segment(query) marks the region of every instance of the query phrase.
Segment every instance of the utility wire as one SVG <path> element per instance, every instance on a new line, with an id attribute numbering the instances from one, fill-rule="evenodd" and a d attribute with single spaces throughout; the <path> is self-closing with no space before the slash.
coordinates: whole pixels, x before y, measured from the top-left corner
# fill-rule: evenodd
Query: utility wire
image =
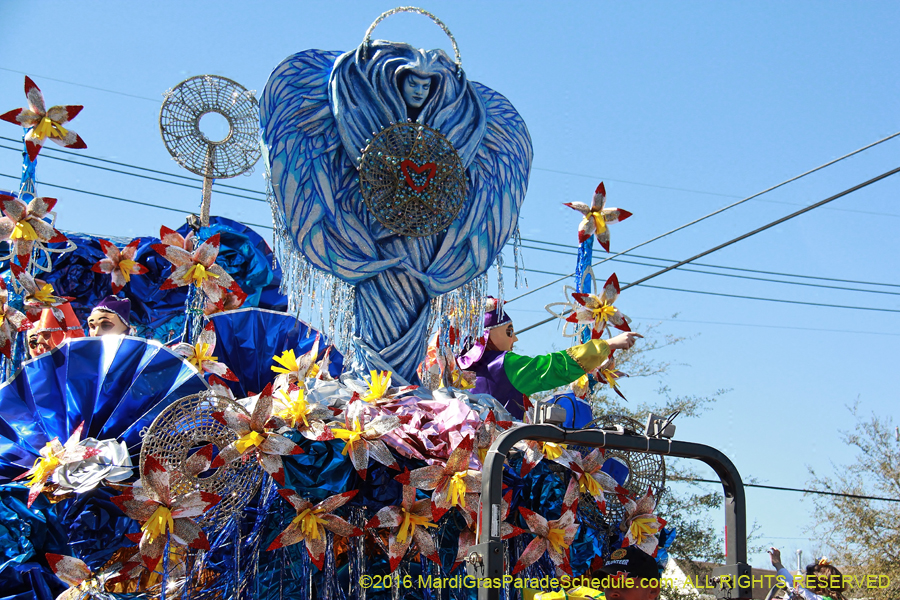
<path id="1" fill-rule="evenodd" d="M 900 498 L 891 498 L 851 494 L 839 492 L 833 492 L 818 490 L 814 490 L 757 484 L 745 483 L 743 487 L 748 487 L 766 489 L 780 491 L 787 491 L 812 494 L 870 500 L 889 502 L 900 502 Z M 686 481 L 706 483 L 721 484 L 721 481 L 695 478 L 676 477 L 672 477 L 672 481 Z"/>
<path id="2" fill-rule="evenodd" d="M 42 152 L 48 151 L 82 159 L 87 159 L 114 165 L 152 173 L 158 174 L 202 184 L 203 180 L 196 177 L 188 176 L 129 164 L 93 156 L 80 152 L 74 152 L 52 147 L 44 146 Z M 250 193 L 265 195 L 263 191 L 250 189 L 223 183 L 217 182 L 217 187 L 222 187 Z M 0 136 L 0 140 L 21 144 L 23 140 Z M 59 160 L 63 160 L 84 166 L 92 166 L 77 161 L 57 158 Z M 9 148 L 4 146 L 0 146 L 1 147 L 22 152 L 21 148 Z M 140 175 L 129 173 L 125 173 L 129 175 L 138 176 Z"/>
<path id="3" fill-rule="evenodd" d="M 53 155 L 46 155 L 46 158 L 57 160 L 69 163 L 114 173 L 122 174 L 137 177 L 142 179 L 155 181 L 179 186 L 197 190 L 202 190 L 202 186 L 190 185 L 186 183 L 171 181 L 165 179 L 123 171 L 99 165 L 94 165 L 71 160 Z M 217 194 L 230 196 L 260 202 L 266 202 L 265 199 L 247 196 L 217 189 Z M 0 148 L 10 150 L 19 151 L 15 148 L 11 148 L 0 144 Z"/>
<path id="4" fill-rule="evenodd" d="M 847 195 L 900 172 L 900 166 L 873 178 L 795 212 L 771 222 L 763 226 L 694 256 L 664 268 L 643 278 L 622 287 L 621 291 L 642 284 L 651 279 L 672 270 L 759 233 Z M 522 333 L 541 325 L 551 322 L 558 317 L 554 316 L 529 326 L 516 333 Z M 876 309 L 891 312 L 900 312 L 887 309 Z M 799 302 L 787 301 L 793 303 L 802 304 Z M 726 294 L 714 294 L 726 296 Z"/>
<path id="5" fill-rule="evenodd" d="M 829 281 L 843 283 L 848 283 L 877 286 L 896 287 L 900 288 L 900 284 L 883 283 L 875 282 L 805 275 L 752 269 L 710 264 L 706 263 L 694 262 L 693 265 L 698 266 L 762 274 Z M 566 248 L 573 249 L 573 246 L 554 242 L 549 242 L 526 238 L 521 238 L 522 241 Z M 628 254 L 628 258 L 636 258 L 674 263 L 678 260 L 632 254 Z M 571 252 L 566 254 L 574 255 Z"/>
<path id="6" fill-rule="evenodd" d="M 832 308 L 838 308 L 873 311 L 878 312 L 889 312 L 900 313 L 900 309 L 894 309 L 830 304 L 760 297 L 706 291 L 675 288 L 651 285 L 642 285 L 642 287 L 661 290 L 727 297 L 741 299 L 803 305 Z M 516 332 L 520 333 L 537 326 L 551 321 L 556 318 L 555 316 L 535 325 L 532 325 Z M 558 273 L 528 269 L 519 269 L 524 271 L 551 275 L 557 275 Z M 634 284 L 625 284 L 621 289 L 625 289 Z M 505 268 L 515 269 L 512 266 L 505 266 Z"/>
<path id="7" fill-rule="evenodd" d="M 161 100 L 126 93 L 88 85 L 83 84 L 31 73 L 0 67 L 0 70 L 13 73 L 25 75 L 36 78 L 59 82 L 95 90 L 143 100 L 148 100 L 161 105 Z"/>
<path id="8" fill-rule="evenodd" d="M 188 215 L 194 213 L 185 210 L 123 198 L 115 196 L 79 189 L 50 183 L 43 181 L 38 181 L 40 185 L 71 191 L 104 198 L 127 203 Z M 245 225 L 267 229 L 273 229 L 273 227 L 265 225 L 240 221 Z M 20 177 L 10 175 L 0 172 L 0 176 L 20 181 Z"/>
<path id="9" fill-rule="evenodd" d="M 598 262 L 591 266 L 596 267 L 603 263 L 672 234 L 739 205 L 823 169 L 836 163 L 896 137 L 900 135 L 900 131 L 826 163 L 745 198 L 671 230 Z M 574 275 L 572 274 L 528 291 L 507 301 L 509 303 L 529 295 Z"/>
<path id="10" fill-rule="evenodd" d="M 688 272 L 741 279 L 819 288 L 852 291 L 856 292 L 869 293 L 892 295 L 900 295 L 900 292 L 896 292 L 881 290 L 869 290 L 863 289 L 802 282 L 786 281 L 781 280 L 728 273 L 721 273 L 689 268 L 681 268 L 680 272 Z M 524 245 L 520 245 L 521 248 L 573 256 L 577 256 L 576 252 L 567 252 L 556 250 Z M 612 261 L 624 263 L 658 268 L 660 265 L 620 258 L 617 258 Z M 651 258 L 651 260 L 655 260 L 669 262 L 678 262 L 674 260 Z M 546 273 L 549 274 L 566 277 L 563 273 Z M 890 284 L 879 284 L 882 285 L 892 285 Z"/>

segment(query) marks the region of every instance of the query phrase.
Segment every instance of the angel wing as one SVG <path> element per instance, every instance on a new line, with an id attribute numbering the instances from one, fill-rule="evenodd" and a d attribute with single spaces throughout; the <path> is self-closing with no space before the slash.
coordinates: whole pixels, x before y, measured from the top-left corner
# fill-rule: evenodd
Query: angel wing
<path id="1" fill-rule="evenodd" d="M 367 226 L 365 210 L 356 181 L 357 171 L 343 152 L 335 121 L 330 109 L 327 87 L 332 65 L 341 52 L 308 50 L 289 57 L 279 65 L 269 78 L 260 101 L 260 113 L 266 158 L 277 203 L 283 212 L 285 223 L 300 251 L 313 265 L 351 284 L 355 284 L 399 263 L 399 258 L 381 259 L 372 234 Z"/>

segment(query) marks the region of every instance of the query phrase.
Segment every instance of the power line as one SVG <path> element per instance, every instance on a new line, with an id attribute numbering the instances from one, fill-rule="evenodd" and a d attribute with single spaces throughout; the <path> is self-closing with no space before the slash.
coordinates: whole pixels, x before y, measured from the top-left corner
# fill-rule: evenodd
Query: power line
<path id="1" fill-rule="evenodd" d="M 648 240 L 591 265 L 595 267 L 603 263 L 672 234 L 739 205 L 816 172 L 877 145 L 899 136 L 900 131 L 826 163 L 750 196 L 712 212 L 708 214 Z M 563 280 L 566 277 L 550 282 L 532 290 L 526 292 L 506 301 L 512 302 Z M 803 211 L 811 209 L 809 206 Z M 574 276 L 574 272 L 569 276 Z"/>
<path id="2" fill-rule="evenodd" d="M 669 266 L 622 287 L 622 291 L 631 287 L 642 284 L 651 279 L 672 270 L 759 233 L 826 204 L 900 172 L 900 167 L 898 167 L 816 203 L 767 224 L 763 226 L 689 258 Z M 557 317 L 551 317 L 529 326 L 519 331 L 520 334 L 533 328 L 552 321 Z M 867 309 L 871 310 L 879 310 L 887 312 L 900 312 L 888 309 Z M 783 301 L 800 304 L 811 304 L 803 302 Z M 730 296 L 726 294 L 713 294 L 715 295 Z"/>
<path id="3" fill-rule="evenodd" d="M 720 273 L 707 271 L 698 269 L 683 268 L 679 271 L 757 281 L 795 285 L 809 287 L 850 291 L 891 295 L 900 295 L 900 292 L 896 292 L 880 290 L 869 290 L 857 288 L 800 282 L 787 281 L 727 273 Z M 521 245 L 521 248 L 573 256 L 577 256 L 577 253 L 543 248 L 531 246 Z M 643 262 L 617 258 L 612 261 L 628 264 L 632 264 L 641 266 L 658 267 L 659 265 Z M 649 257 L 652 260 L 671 262 L 678 262 L 674 260 Z M 560 273 L 547 273 L 555 275 L 566 277 Z M 873 284 L 876 285 L 894 285 L 892 284 Z"/>
<path id="4" fill-rule="evenodd" d="M 135 173 L 131 173 L 98 165 L 93 165 L 56 156 L 48 155 L 47 158 L 78 165 L 101 170 L 135 177 L 179 186 L 197 190 L 202 190 L 202 186 L 196 186 L 185 183 L 177 182 Z M 220 190 L 216 190 L 217 194 L 225 195 L 260 202 L 266 202 L 265 199 L 257 198 Z M 0 148 L 10 150 L 18 151 L 19 150 L 0 144 Z"/>
<path id="5" fill-rule="evenodd" d="M 39 181 L 38 183 L 41 185 L 94 196 L 137 205 L 188 215 L 194 213 L 182 209 L 178 209 L 166 206 L 148 203 L 114 196 L 75 188 Z M 267 229 L 273 229 L 272 226 L 258 224 L 240 221 L 245 225 Z M 20 181 L 20 177 L 10 175 L 0 172 L 0 176 Z"/>
<path id="6" fill-rule="evenodd" d="M 195 177 L 153 169 L 101 158 L 80 152 L 74 152 L 52 147 L 45 146 L 42 151 L 45 152 L 49 151 L 83 159 L 87 159 L 114 165 L 185 180 L 202 184 L 203 180 Z M 216 187 L 222 187 L 250 193 L 265 195 L 265 192 L 218 182 Z M 0 140 L 16 143 L 20 143 L 23 140 L 0 136 Z M 57 160 L 63 160 L 84 166 L 92 166 L 81 162 L 57 158 Z M 5 146 L 0 146 L 7 149 L 15 150 L 21 152 L 21 148 L 9 148 Z M 136 174 L 126 173 L 125 174 L 138 176 Z"/>
<path id="7" fill-rule="evenodd" d="M 83 84 L 31 73 L 0 67 L 0 70 L 29 76 L 36 78 L 59 82 L 95 90 L 133 98 L 151 101 L 157 104 L 162 104 L 161 100 L 126 93 L 88 85 Z"/>
<path id="8" fill-rule="evenodd" d="M 706 263 L 694 262 L 693 265 L 697 266 L 746 272 L 790 277 L 821 280 L 845 283 L 850 283 L 875 286 L 900 287 L 900 284 L 896 284 L 844 279 L 819 276 L 814 276 L 761 270 L 717 265 Z M 520 240 L 535 243 L 573 249 L 571 245 L 526 238 Z M 667 262 L 677 262 L 677 260 L 642 255 L 626 254 L 630 257 Z"/>
<path id="9" fill-rule="evenodd" d="M 851 494 L 839 492 L 834 492 L 777 486 L 772 486 L 759 484 L 745 483 L 743 487 L 748 487 L 766 489 L 780 491 L 785 491 L 850 498 L 890 502 L 900 502 L 900 498 L 891 498 L 861 495 Z M 695 478 L 672 477 L 672 481 L 682 481 L 721 484 L 721 481 Z"/>
<path id="10" fill-rule="evenodd" d="M 880 312 L 889 312 L 900 313 L 900 309 L 894 309 L 841 305 L 790 300 L 722 293 L 718 292 L 685 289 L 651 285 L 642 285 L 642 287 L 667 291 L 673 291 L 727 297 L 741 299 L 803 305 L 832 308 L 837 308 L 861 310 Z M 541 322 L 527 327 L 521 330 L 517 329 L 516 332 L 519 333 L 526 331 L 532 328 L 552 321 L 557 318 L 555 316 Z M 557 273 L 527 269 L 519 269 L 530 272 L 553 275 L 557 275 Z M 625 289 L 635 284 L 624 284 L 621 289 Z M 515 268 L 510 266 L 505 268 Z"/>

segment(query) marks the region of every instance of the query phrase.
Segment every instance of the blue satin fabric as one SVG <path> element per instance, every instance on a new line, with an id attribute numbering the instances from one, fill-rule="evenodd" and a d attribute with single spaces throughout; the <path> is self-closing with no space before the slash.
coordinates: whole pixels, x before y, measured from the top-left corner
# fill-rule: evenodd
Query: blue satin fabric
<path id="1" fill-rule="evenodd" d="M 63 443 L 80 423 L 85 422 L 81 438 L 92 437 L 100 439 L 118 438 L 125 441 L 133 452 L 140 444 L 140 430 L 150 425 L 162 409 L 182 397 L 208 389 L 205 383 L 192 366 L 170 350 L 153 341 L 121 336 L 106 336 L 99 338 L 82 338 L 73 340 L 27 363 L 15 378 L 0 388 L 0 481 L 6 481 L 30 468 L 44 444 L 57 436 Z"/>
<path id="2" fill-rule="evenodd" d="M 242 308 L 237 310 L 213 315 L 210 320 L 214 324 L 217 338 L 215 353 L 219 360 L 228 366 L 237 377 L 238 382 L 227 382 L 237 397 L 246 397 L 260 392 L 275 379 L 276 373 L 271 370 L 271 366 L 277 366 L 272 357 L 281 355 L 285 350 L 293 350 L 298 358 L 312 349 L 317 331 L 289 314 L 253 308 Z M 334 377 L 339 377 L 343 366 L 343 358 L 336 349 L 331 349 L 329 373 Z M 327 338 L 321 334 L 318 359 L 321 359 L 328 344 Z"/>
<path id="3" fill-rule="evenodd" d="M 28 487 L 12 484 L 0 486 L 0 590 L 4 600 L 18 598 L 54 600 L 67 587 L 54 576 L 45 561 L 46 552 L 67 554 L 66 534 L 53 505 L 42 496 L 37 499 L 30 509 L 26 506 Z"/>
<path id="4" fill-rule="evenodd" d="M 285 473 L 285 487 L 293 490 L 315 504 L 327 497 L 354 489 L 358 479 L 349 457 L 341 453 L 345 444 L 339 440 L 316 442 L 308 440 L 296 432 L 289 432 L 285 435 L 304 449 L 304 454 L 282 457 Z"/>

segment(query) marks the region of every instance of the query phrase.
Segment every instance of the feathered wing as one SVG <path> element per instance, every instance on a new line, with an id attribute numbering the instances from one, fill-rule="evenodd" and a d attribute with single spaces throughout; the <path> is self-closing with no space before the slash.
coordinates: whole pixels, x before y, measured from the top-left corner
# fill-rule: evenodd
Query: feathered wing
<path id="1" fill-rule="evenodd" d="M 349 283 L 357 283 L 397 264 L 401 259 L 381 260 L 367 222 L 368 216 L 356 182 L 357 171 L 346 157 L 330 107 L 327 86 L 332 67 L 340 52 L 309 50 L 288 57 L 272 73 L 261 97 L 260 112 L 265 148 L 276 200 L 284 215 L 286 225 L 304 257 L 319 269 L 331 273 Z"/>
<path id="2" fill-rule="evenodd" d="M 426 286 L 433 297 L 448 292 L 466 283 L 487 270 L 515 231 L 520 207 L 526 192 L 533 154 L 531 139 L 524 121 L 509 101 L 499 93 L 477 82 L 472 82 L 484 102 L 487 116 L 487 128 L 476 156 L 469 168 L 467 186 L 468 200 L 459 216 L 449 227 L 427 273 Z"/>

